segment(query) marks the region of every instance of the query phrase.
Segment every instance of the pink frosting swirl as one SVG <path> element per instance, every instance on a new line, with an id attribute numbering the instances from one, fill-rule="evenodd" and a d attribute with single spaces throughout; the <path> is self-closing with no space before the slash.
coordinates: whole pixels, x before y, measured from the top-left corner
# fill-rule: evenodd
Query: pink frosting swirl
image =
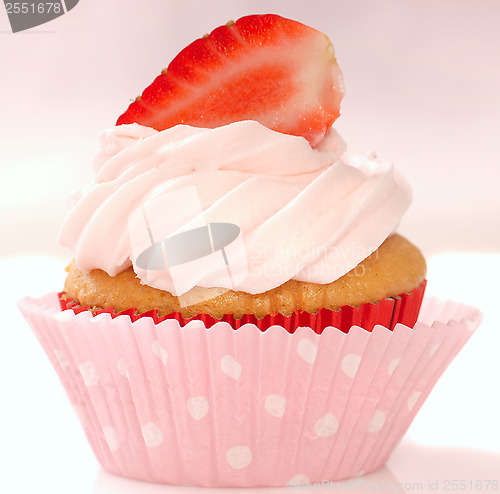
<path id="1" fill-rule="evenodd" d="M 362 156 L 346 156 L 342 140 L 333 129 L 316 149 L 312 149 L 305 139 L 272 131 L 254 121 L 244 121 L 213 129 L 202 129 L 182 125 L 160 132 L 134 124 L 115 127 L 104 132 L 101 137 L 101 150 L 96 158 L 94 183 L 82 191 L 67 217 L 60 232 L 60 243 L 74 249 L 77 267 L 86 272 L 98 268 L 113 276 L 132 265 L 142 283 L 180 295 L 195 286 L 216 287 L 260 293 L 278 286 L 291 279 L 317 283 L 329 283 L 344 275 L 379 247 L 388 235 L 394 231 L 412 199 L 407 182 L 395 171 L 391 163 Z M 137 265 L 133 246 L 135 230 L 129 218 L 155 200 L 170 193 L 169 210 L 152 209 L 154 217 L 162 221 L 161 232 L 163 237 L 186 229 L 192 220 L 182 202 L 182 190 L 195 190 L 206 222 L 229 222 L 239 227 L 243 241 L 248 270 L 236 286 L 225 281 L 215 269 L 188 270 L 181 288 L 164 272 L 151 275 Z"/>

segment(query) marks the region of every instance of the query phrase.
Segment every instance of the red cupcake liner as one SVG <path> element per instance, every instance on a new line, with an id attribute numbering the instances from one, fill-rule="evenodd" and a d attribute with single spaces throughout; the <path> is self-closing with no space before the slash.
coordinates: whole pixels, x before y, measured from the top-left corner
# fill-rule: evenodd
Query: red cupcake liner
<path id="1" fill-rule="evenodd" d="M 181 313 L 177 312 L 161 316 L 154 310 L 139 314 L 136 308 L 131 308 L 117 313 L 113 308 L 98 309 L 82 305 L 62 292 L 58 293 L 60 305 L 62 310 L 72 309 L 75 314 L 85 311 L 90 311 L 94 316 L 103 313 L 109 313 L 113 319 L 118 316 L 128 315 L 133 322 L 144 317 L 151 317 L 156 324 L 168 319 L 176 319 L 181 327 L 194 320 L 201 320 L 207 329 L 219 322 L 226 322 L 235 330 L 246 324 L 255 324 L 262 332 L 273 326 L 280 326 L 286 329 L 289 333 L 294 333 L 298 327 L 310 327 L 316 334 L 321 334 L 326 327 L 336 327 L 346 334 L 352 326 L 358 326 L 368 331 L 372 331 L 375 325 L 381 325 L 392 330 L 398 322 L 412 328 L 417 320 L 426 286 L 426 279 L 419 286 L 410 292 L 376 302 L 362 304 L 358 307 L 344 306 L 337 310 L 320 309 L 314 314 L 299 310 L 288 316 L 280 314 L 268 315 L 260 319 L 252 314 L 245 314 L 240 318 L 236 318 L 231 314 L 227 314 L 219 319 L 206 314 L 199 314 L 190 318 L 183 317 Z"/>

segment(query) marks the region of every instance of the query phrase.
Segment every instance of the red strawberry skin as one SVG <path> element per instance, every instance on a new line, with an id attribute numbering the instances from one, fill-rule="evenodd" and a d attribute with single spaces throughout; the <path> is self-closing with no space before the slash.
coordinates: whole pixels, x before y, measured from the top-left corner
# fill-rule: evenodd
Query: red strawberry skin
<path id="1" fill-rule="evenodd" d="M 117 125 L 135 123 L 155 128 L 159 131 L 181 124 L 211 128 L 243 120 L 255 120 L 273 130 L 306 138 L 313 146 L 321 140 L 340 114 L 340 102 L 343 96 L 342 75 L 335 59 L 333 45 L 324 34 L 301 23 L 272 14 L 247 16 L 217 28 L 209 35 L 195 41 L 180 52 L 169 65 L 117 121 Z"/>

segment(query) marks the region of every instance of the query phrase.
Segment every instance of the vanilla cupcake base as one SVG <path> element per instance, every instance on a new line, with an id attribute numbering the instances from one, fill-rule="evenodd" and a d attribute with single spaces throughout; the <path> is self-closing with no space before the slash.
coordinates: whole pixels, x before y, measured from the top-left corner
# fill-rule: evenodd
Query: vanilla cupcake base
<path id="1" fill-rule="evenodd" d="M 24 299 L 19 305 L 54 366 L 82 423 L 96 457 L 106 470 L 125 477 L 168 484 L 220 487 L 282 486 L 308 481 L 338 480 L 373 471 L 383 466 L 438 378 L 478 325 L 482 317 L 476 309 L 448 302 L 442 303 L 433 299 L 424 301 L 420 319 L 413 329 L 398 324 L 392 332 L 379 325 L 371 333 L 355 326 L 346 334 L 334 328 L 326 328 L 320 336 L 308 328 L 299 328 L 292 334 L 277 325 L 263 332 L 250 323 L 235 331 L 225 322 L 217 323 L 207 330 L 202 321 L 191 321 L 181 329 L 176 319 L 156 323 L 146 316 L 133 322 L 127 315 L 111 318 L 110 313 L 93 316 L 89 310 L 76 314 L 71 310 L 61 312 L 56 293 L 37 300 Z"/>
<path id="2" fill-rule="evenodd" d="M 204 301 L 180 304 L 179 299 L 168 292 L 156 289 L 142 283 L 131 267 L 113 277 L 98 269 L 84 274 L 73 261 L 67 268 L 68 274 L 65 284 L 65 293 L 80 304 L 98 309 L 112 308 L 118 312 L 133 308 L 140 314 L 155 309 L 160 316 L 176 312 L 187 318 L 200 314 L 207 314 L 215 318 L 221 318 L 228 313 L 239 319 L 246 314 L 252 314 L 258 318 L 276 314 L 290 315 L 299 310 L 314 313 L 323 308 L 334 310 L 344 306 L 358 306 L 363 303 L 372 303 L 388 298 L 411 292 L 424 281 L 426 273 L 425 259 L 419 249 L 399 234 L 391 234 L 379 248 L 348 273 L 328 284 L 320 284 L 290 280 L 282 285 L 263 293 L 253 294 L 237 291 L 214 288 L 195 287 L 182 297 Z"/>

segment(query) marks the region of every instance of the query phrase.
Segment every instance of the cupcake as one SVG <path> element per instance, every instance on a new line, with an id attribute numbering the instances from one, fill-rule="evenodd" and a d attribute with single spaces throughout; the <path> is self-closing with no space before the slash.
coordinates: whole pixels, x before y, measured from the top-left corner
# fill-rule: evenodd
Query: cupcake
<path id="1" fill-rule="evenodd" d="M 480 322 L 480 313 L 471 307 L 427 300 L 419 316 L 427 268 L 420 250 L 395 231 L 411 200 L 410 188 L 391 163 L 369 156 L 351 156 L 332 125 L 339 115 L 344 84 L 328 37 L 302 24 L 274 15 L 253 15 L 222 26 L 185 48 L 117 121 L 117 126 L 102 133 L 101 148 L 94 163 L 95 181 L 77 194 L 60 234 L 60 242 L 75 250 L 63 292 L 20 302 L 21 309 L 55 367 L 80 418 L 93 451 L 105 470 L 130 478 L 176 485 L 238 487 L 295 485 L 309 481 L 338 480 L 373 471 L 383 466 L 441 373 Z"/>

